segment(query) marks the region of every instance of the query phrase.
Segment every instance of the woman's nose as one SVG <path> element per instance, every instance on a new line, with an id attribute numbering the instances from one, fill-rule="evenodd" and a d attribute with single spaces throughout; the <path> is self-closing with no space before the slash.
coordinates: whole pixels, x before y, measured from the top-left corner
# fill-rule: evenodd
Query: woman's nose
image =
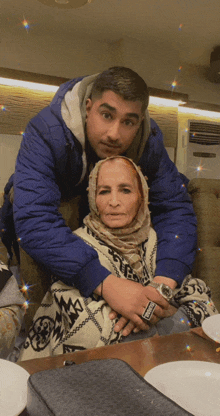
<path id="1" fill-rule="evenodd" d="M 119 196 L 117 192 L 112 192 L 112 193 L 109 200 L 109 204 L 114 207 L 120 205 L 120 201 Z"/>

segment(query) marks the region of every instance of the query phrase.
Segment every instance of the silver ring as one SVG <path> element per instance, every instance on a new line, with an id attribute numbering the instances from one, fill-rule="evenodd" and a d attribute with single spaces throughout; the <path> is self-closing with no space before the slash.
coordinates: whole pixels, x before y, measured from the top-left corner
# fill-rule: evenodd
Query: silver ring
<path id="1" fill-rule="evenodd" d="M 154 302 L 150 301 L 149 302 L 142 315 L 142 318 L 145 320 L 150 321 L 151 318 L 157 305 Z"/>

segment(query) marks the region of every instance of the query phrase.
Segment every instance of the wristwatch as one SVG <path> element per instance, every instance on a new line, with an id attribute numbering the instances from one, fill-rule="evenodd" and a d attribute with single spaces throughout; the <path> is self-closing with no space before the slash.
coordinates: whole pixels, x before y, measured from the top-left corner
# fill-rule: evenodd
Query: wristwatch
<path id="1" fill-rule="evenodd" d="M 174 293 L 172 289 L 168 286 L 163 283 L 150 282 L 149 285 L 157 289 L 160 294 L 169 302 L 171 301 L 174 295 Z"/>

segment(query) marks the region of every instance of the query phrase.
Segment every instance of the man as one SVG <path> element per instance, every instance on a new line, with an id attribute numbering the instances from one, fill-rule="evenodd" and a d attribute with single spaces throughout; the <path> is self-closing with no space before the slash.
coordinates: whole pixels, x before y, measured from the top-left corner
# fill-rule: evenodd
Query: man
<path id="1" fill-rule="evenodd" d="M 125 335 L 131 331 L 135 325 L 141 329 L 149 327 L 141 317 L 150 300 L 160 306 L 159 316 L 163 317 L 169 304 L 156 288 L 140 288 L 135 282 L 123 281 L 112 275 L 100 265 L 96 252 L 70 231 L 58 211 L 60 200 L 86 189 L 89 172 L 97 160 L 114 155 L 122 154 L 131 158 L 141 166 L 143 172 L 148 178 L 153 224 L 158 236 L 158 250 L 155 282 L 164 283 L 173 289 L 182 282 L 185 276 L 190 273 L 194 259 L 196 243 L 196 223 L 192 205 L 175 165 L 171 162 L 164 147 L 162 134 L 156 123 L 149 119 L 147 110 L 148 100 L 148 89 L 143 79 L 132 70 L 122 67 L 113 67 L 101 74 L 69 81 L 60 87 L 51 104 L 30 121 L 25 132 L 17 160 L 14 181 L 14 217 L 17 236 L 21 246 L 28 254 L 69 285 L 75 285 L 84 296 L 88 297 L 94 292 L 102 295 L 113 309 L 122 316 L 118 329 L 130 322 Z"/>

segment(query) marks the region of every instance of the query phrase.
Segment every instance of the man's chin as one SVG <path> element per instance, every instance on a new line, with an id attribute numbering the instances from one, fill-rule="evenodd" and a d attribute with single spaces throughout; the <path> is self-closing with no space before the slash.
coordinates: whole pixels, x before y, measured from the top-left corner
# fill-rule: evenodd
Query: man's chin
<path id="1" fill-rule="evenodd" d="M 119 148 L 112 148 L 105 146 L 105 148 L 104 149 L 100 148 L 97 148 L 95 151 L 97 155 L 100 159 L 104 159 L 108 157 L 117 156 L 121 155 L 121 149 Z"/>

